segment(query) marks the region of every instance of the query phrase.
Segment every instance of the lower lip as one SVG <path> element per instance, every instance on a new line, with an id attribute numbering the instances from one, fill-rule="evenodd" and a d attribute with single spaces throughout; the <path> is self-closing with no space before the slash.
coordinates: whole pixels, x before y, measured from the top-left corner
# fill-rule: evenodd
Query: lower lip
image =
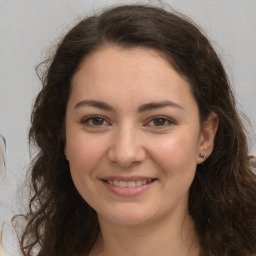
<path id="1" fill-rule="evenodd" d="M 150 183 L 136 187 L 120 187 L 112 185 L 106 182 L 102 181 L 106 188 L 111 192 L 119 196 L 127 197 L 131 197 L 139 195 L 149 189 L 155 182 L 156 181 L 153 181 Z"/>

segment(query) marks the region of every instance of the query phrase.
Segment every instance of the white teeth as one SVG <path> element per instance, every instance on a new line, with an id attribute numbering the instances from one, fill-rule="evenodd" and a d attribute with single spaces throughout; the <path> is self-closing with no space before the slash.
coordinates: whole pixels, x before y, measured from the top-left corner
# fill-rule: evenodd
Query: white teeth
<path id="1" fill-rule="evenodd" d="M 107 182 L 108 184 L 116 186 L 125 188 L 127 187 L 131 188 L 134 187 L 138 187 L 146 184 L 151 182 L 153 180 L 143 180 L 129 181 L 125 181 L 111 180 L 107 180 Z"/>
<path id="2" fill-rule="evenodd" d="M 127 187 L 128 183 L 127 185 L 127 182 L 123 181 L 119 181 L 119 187 Z"/>
<path id="3" fill-rule="evenodd" d="M 141 186 L 142 185 L 142 181 L 139 181 L 139 180 L 135 182 L 135 186 L 138 187 L 136 186 Z"/>
<path id="4" fill-rule="evenodd" d="M 128 182 L 127 183 L 128 187 L 135 187 L 136 183 L 135 185 L 135 181 L 130 181 Z"/>

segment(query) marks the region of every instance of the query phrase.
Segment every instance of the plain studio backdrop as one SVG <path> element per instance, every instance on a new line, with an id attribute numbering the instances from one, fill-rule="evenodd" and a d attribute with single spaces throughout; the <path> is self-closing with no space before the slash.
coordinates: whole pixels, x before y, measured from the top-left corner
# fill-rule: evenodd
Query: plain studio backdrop
<path id="1" fill-rule="evenodd" d="M 41 85 L 36 75 L 35 70 L 36 65 L 44 60 L 48 49 L 56 43 L 58 38 L 62 36 L 68 29 L 86 15 L 93 13 L 104 7 L 120 4 L 137 3 L 148 3 L 160 5 L 157 1 L 72 0 L 0 0 L 0 132 L 7 140 L 6 161 L 6 168 L 2 172 L 0 180 L 0 228 L 3 222 L 4 238 L 4 244 L 10 256 L 19 255 L 15 238 L 10 222 L 12 216 L 22 210 L 21 199 L 17 194 L 17 190 L 24 179 L 29 162 L 29 151 L 27 135 L 30 124 L 30 115 L 34 99 Z M 239 108 L 250 118 L 252 127 L 256 127 L 256 114 L 254 110 L 256 106 L 256 72 L 255 68 L 256 52 L 255 48 L 256 44 L 256 0 L 167 0 L 162 2 L 189 16 L 203 29 L 211 40 L 215 48 L 220 55 L 235 90 Z M 255 154 L 255 136 L 251 133 L 250 141 L 251 145 L 251 152 Z"/>

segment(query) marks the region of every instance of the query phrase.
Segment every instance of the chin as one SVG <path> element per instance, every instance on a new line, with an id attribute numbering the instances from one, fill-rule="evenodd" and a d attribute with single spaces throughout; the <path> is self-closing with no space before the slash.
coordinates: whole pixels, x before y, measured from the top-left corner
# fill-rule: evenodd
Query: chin
<path id="1" fill-rule="evenodd" d="M 110 213 L 102 215 L 99 215 L 98 213 L 99 219 L 99 221 L 102 217 L 102 219 L 109 220 L 107 221 L 116 225 L 127 226 L 141 225 L 150 222 L 153 218 L 153 214 L 151 214 L 147 211 L 144 210 L 144 211 L 136 209 L 131 209 L 131 207 L 125 207 L 124 209 L 117 211 L 117 210 L 111 214 Z"/>

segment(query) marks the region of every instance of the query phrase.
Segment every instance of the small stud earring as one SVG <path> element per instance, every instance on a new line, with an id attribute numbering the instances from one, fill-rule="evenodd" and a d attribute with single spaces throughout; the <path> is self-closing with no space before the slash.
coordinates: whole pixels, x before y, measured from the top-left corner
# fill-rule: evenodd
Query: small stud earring
<path id="1" fill-rule="evenodd" d="M 199 153 L 199 157 L 203 159 L 206 159 L 206 157 L 203 153 Z"/>

